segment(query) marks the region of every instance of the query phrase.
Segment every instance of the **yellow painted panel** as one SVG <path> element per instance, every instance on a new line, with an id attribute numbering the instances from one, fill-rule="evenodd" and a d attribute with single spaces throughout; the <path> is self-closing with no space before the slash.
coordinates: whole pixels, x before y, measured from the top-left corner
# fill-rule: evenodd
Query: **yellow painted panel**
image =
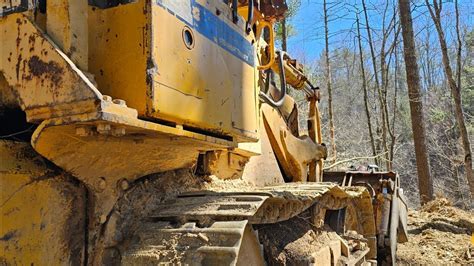
<path id="1" fill-rule="evenodd" d="M 252 42 L 253 34 L 248 35 L 244 33 L 245 23 L 242 18 L 237 25 L 231 21 L 231 11 L 229 6 L 220 1 L 183 1 L 177 2 L 169 0 L 154 1 L 147 4 L 143 0 L 135 3 L 104 10 L 89 8 L 89 71 L 93 74 L 101 92 L 110 96 L 126 100 L 128 106 L 137 109 L 139 116 L 164 120 L 210 132 L 234 136 L 237 141 L 255 141 L 258 137 L 258 106 L 256 84 L 255 52 Z M 211 20 L 225 26 L 226 30 L 218 29 L 207 23 Z M 184 41 L 185 31 L 192 36 L 192 44 L 187 46 Z M 199 21 L 208 32 L 195 28 Z M 241 52 L 239 44 L 243 44 L 247 50 Z M 235 36 L 241 41 L 237 46 L 234 42 Z"/>
<path id="2" fill-rule="evenodd" d="M 58 180 L 53 179 L 28 183 L 17 190 L 15 194 L 8 198 L 1 198 L 2 204 L 0 208 L 1 215 L 0 230 L 0 250 L 6 251 L 2 256 L 9 265 L 69 265 L 73 262 L 81 262 L 83 253 L 84 235 L 82 230 L 86 227 L 79 221 L 85 217 L 83 205 L 80 209 L 75 199 L 74 190 L 65 186 Z M 2 181 L 2 191 L 11 189 L 10 182 L 23 177 L 16 175 L 0 174 Z M 73 242 L 77 243 L 71 246 Z"/>
<path id="3" fill-rule="evenodd" d="M 250 61 L 254 60 L 254 53 L 249 55 L 239 53 L 226 35 L 232 35 L 228 32 L 220 32 L 209 23 L 225 23 L 236 33 L 241 32 L 250 44 L 251 35 L 247 36 L 243 33 L 244 25 L 242 21 L 237 25 L 233 24 L 229 18 L 230 8 L 222 2 L 218 1 L 211 3 L 204 1 L 198 1 L 199 8 L 193 5 L 191 15 L 187 13 L 191 9 L 186 6 L 186 0 L 179 5 L 172 4 L 162 1 L 166 6 L 152 5 L 152 55 L 157 68 L 153 76 L 153 105 L 150 112 L 152 116 L 196 127 L 203 129 L 236 136 L 238 140 L 249 139 L 257 139 L 257 112 L 255 66 L 249 64 L 237 56 L 246 58 Z M 193 37 L 193 43 L 191 48 L 184 43 L 183 31 L 189 31 Z"/>
<path id="4" fill-rule="evenodd" d="M 14 194 L 18 190 L 27 183 L 31 181 L 31 176 L 42 176 L 49 170 L 44 166 L 44 162 L 39 155 L 34 152 L 27 155 L 21 151 L 32 151 L 28 144 L 24 143 L 9 141 L 2 141 L 0 143 L 0 174 L 3 178 L 0 178 L 0 202 L 4 202 Z M 16 178 L 11 178 L 12 175 Z"/>
<path id="5" fill-rule="evenodd" d="M 148 11 L 146 1 L 142 0 L 137 3 L 129 4 L 107 9 L 89 8 L 89 67 L 88 71 L 93 74 L 96 82 L 101 93 L 117 98 L 126 100 L 128 106 L 137 109 L 138 113 L 143 116 L 146 112 L 147 88 L 146 80 L 149 36 Z"/>
<path id="6" fill-rule="evenodd" d="M 0 264 L 15 265 L 61 265 L 82 264 L 84 254 L 85 204 L 85 190 L 54 169 L 48 169 L 42 159 L 38 157 L 29 144 L 9 141 L 0 141 L 0 155 L 1 159 L 0 170 Z"/>
<path id="7" fill-rule="evenodd" d="M 67 58 L 65 54 L 58 50 L 56 46 L 43 36 L 43 33 L 36 28 L 29 18 L 22 14 L 12 14 L 8 16 L 0 19 L 0 37 L 1 45 L 0 70 L 3 74 L 5 79 L 10 86 L 15 87 L 17 94 L 22 106 L 26 111 L 40 107 L 48 107 L 53 104 L 58 105 L 71 102 L 99 98 L 100 94 L 84 77 L 79 71 Z"/>

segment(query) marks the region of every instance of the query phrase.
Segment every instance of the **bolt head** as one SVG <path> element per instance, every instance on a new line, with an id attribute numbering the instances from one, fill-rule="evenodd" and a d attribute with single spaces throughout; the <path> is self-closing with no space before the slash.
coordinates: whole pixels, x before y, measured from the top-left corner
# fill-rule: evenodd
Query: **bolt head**
<path id="1" fill-rule="evenodd" d="M 97 131 L 101 134 L 107 134 L 109 133 L 111 129 L 111 125 L 109 124 L 98 124 L 97 127 Z"/>
<path id="2" fill-rule="evenodd" d="M 112 97 L 107 95 L 103 95 L 102 99 L 107 102 L 112 102 Z"/>
<path id="3" fill-rule="evenodd" d="M 100 178 L 98 182 L 98 185 L 99 189 L 103 190 L 105 189 L 107 184 L 106 183 L 105 179 L 104 178 Z"/>
<path id="4" fill-rule="evenodd" d="M 127 190 L 129 188 L 129 184 L 128 180 L 124 179 L 125 180 L 120 181 L 120 186 L 122 190 Z"/>
<path id="5" fill-rule="evenodd" d="M 112 131 L 112 135 L 117 137 L 122 136 L 124 136 L 126 132 L 126 129 L 122 127 L 117 127 L 119 128 L 114 128 Z"/>
<path id="6" fill-rule="evenodd" d="M 121 106 L 126 106 L 126 101 L 121 99 L 115 99 L 114 98 L 113 103 Z"/>

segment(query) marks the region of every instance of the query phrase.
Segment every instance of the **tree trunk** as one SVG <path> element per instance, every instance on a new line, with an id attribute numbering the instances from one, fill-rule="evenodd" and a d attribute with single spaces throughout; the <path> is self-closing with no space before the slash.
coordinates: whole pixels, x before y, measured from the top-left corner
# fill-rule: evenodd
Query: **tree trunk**
<path id="1" fill-rule="evenodd" d="M 420 90 L 420 79 L 418 65 L 415 50 L 415 44 L 410 5 L 410 0 L 399 0 L 400 18 L 401 23 L 404 48 L 405 65 L 409 97 L 411 118 L 417 168 L 418 176 L 418 183 L 421 203 L 424 204 L 433 199 L 433 186 L 431 178 L 426 144 L 425 129 L 423 114 L 423 105 Z"/>
<path id="2" fill-rule="evenodd" d="M 386 115 L 387 125 L 387 129 L 390 137 L 388 158 L 389 158 L 388 170 L 393 170 L 394 152 L 394 148 L 396 140 L 395 130 L 395 126 L 397 109 L 397 101 L 398 79 L 398 55 L 397 53 L 399 33 L 401 29 L 399 25 L 397 30 L 395 30 L 395 19 L 396 13 L 394 10 L 394 23 L 393 29 L 395 32 L 393 41 L 388 50 L 389 59 L 388 60 L 388 64 L 386 64 L 386 81 L 384 87 L 384 110 Z M 389 107 L 389 103 L 387 99 L 388 95 L 389 81 L 389 77 L 390 62 L 393 54 L 395 58 L 394 79 L 394 89 L 393 104 L 391 112 L 392 114 L 392 124 L 390 121 Z"/>
<path id="3" fill-rule="evenodd" d="M 458 2 L 458 0 L 455 0 L 455 9 L 456 23 L 456 27 L 457 47 L 457 56 L 456 60 L 457 70 L 457 85 L 460 90 L 461 87 L 461 74 L 462 66 L 461 62 L 462 58 L 462 43 L 460 33 L 459 13 Z"/>
<path id="4" fill-rule="evenodd" d="M 366 25 L 368 42 L 370 50 L 372 60 L 372 64 L 374 73 L 375 85 L 375 91 L 380 104 L 379 109 L 380 107 L 381 117 L 382 120 L 379 124 L 377 118 L 376 120 L 378 125 L 377 132 L 380 137 L 377 147 L 382 146 L 382 150 L 386 153 L 384 154 L 385 160 L 387 155 L 386 142 L 386 129 L 385 125 L 386 125 L 384 109 L 383 109 L 381 96 L 380 85 L 377 67 L 377 62 L 372 37 L 370 25 L 368 18 L 367 8 L 366 7 L 365 0 L 362 0 L 362 5 L 364 13 L 365 21 Z M 381 167 L 380 162 L 376 163 Z M 380 151 L 380 148 L 376 149 Z"/>
<path id="5" fill-rule="evenodd" d="M 327 5 L 326 0 L 324 0 L 323 3 L 325 34 L 325 43 L 326 77 L 326 82 L 328 94 L 328 105 L 329 121 L 330 135 L 330 139 L 332 150 L 332 161 L 335 162 L 337 157 L 337 154 L 335 140 L 335 128 L 333 116 L 332 99 L 332 88 L 331 73 L 329 55 L 329 43 L 328 26 L 328 22 Z"/>
<path id="6" fill-rule="evenodd" d="M 367 120 L 368 131 L 369 133 L 370 141 L 372 152 L 372 154 L 375 158 L 377 154 L 375 146 L 375 141 L 373 135 L 372 127 L 371 123 L 370 112 L 368 102 L 368 96 L 367 83 L 364 64 L 363 56 L 363 52 L 361 40 L 360 26 L 358 14 L 356 14 L 357 32 L 359 52 L 360 62 L 361 74 L 363 91 L 364 93 L 364 103 Z"/>
<path id="7" fill-rule="evenodd" d="M 427 30 L 426 47 L 426 64 L 427 68 L 428 86 L 428 90 L 432 88 L 433 86 L 432 75 L 431 64 L 430 53 L 431 55 L 430 42 L 430 29 Z"/>
<path id="8" fill-rule="evenodd" d="M 457 47 L 457 83 L 459 90 L 461 89 L 461 76 L 462 66 L 461 62 L 462 58 L 462 43 L 461 39 L 460 32 L 459 13 L 458 0 L 455 0 L 455 7 L 456 25 Z M 458 190 L 461 196 L 462 201 L 465 207 L 469 205 L 467 201 L 464 200 L 464 196 L 462 192 L 461 183 L 459 177 L 458 170 L 459 166 L 455 165 L 456 171 L 454 171 L 454 177 L 457 181 L 458 186 Z M 471 179 L 473 178 L 472 169 L 471 167 L 470 179 L 467 172 L 469 170 L 466 170 L 466 178 L 467 178 L 470 186 L 470 190 L 471 200 L 473 197 L 473 182 L 468 180 L 473 180 Z M 472 159 L 472 152 L 471 154 L 471 161 Z M 469 164 L 465 162 L 467 166 Z M 470 164 L 472 164 L 472 160 L 471 162 Z M 457 147 L 456 150 L 457 152 Z"/>
<path id="9" fill-rule="evenodd" d="M 286 18 L 284 18 L 281 22 L 282 38 L 282 50 L 286 52 L 287 50 L 287 33 L 286 22 Z"/>
<path id="10" fill-rule="evenodd" d="M 396 134 L 395 129 L 396 129 L 395 125 L 397 114 L 397 102 L 398 92 L 399 82 L 398 84 L 399 70 L 398 49 L 398 44 L 399 43 L 395 42 L 394 52 L 395 56 L 395 60 L 394 79 L 394 96 L 393 107 L 392 126 L 392 130 L 390 148 L 390 164 L 391 162 L 390 168 L 393 168 L 394 153 L 396 141 Z"/>
<path id="11" fill-rule="evenodd" d="M 381 114 L 382 130 L 382 145 L 384 153 L 385 163 L 385 169 L 390 171 L 390 162 L 387 143 L 387 132 L 389 131 L 388 124 L 388 113 L 385 95 L 386 92 L 385 81 L 387 78 L 385 75 L 385 67 L 386 69 L 385 60 L 385 54 L 384 49 L 385 41 L 384 39 L 380 56 L 381 69 L 380 67 L 381 73 L 381 84 L 378 88 L 378 95 L 380 107 Z"/>
<path id="12" fill-rule="evenodd" d="M 384 154 L 386 169 L 390 171 L 392 164 L 389 152 L 388 145 L 388 134 L 392 137 L 390 126 L 387 99 L 388 84 L 389 78 L 388 74 L 389 66 L 386 61 L 387 55 L 391 53 L 391 48 L 389 48 L 386 55 L 386 47 L 388 38 L 392 29 L 395 29 L 395 12 L 388 26 L 389 27 L 385 27 L 385 20 L 387 11 L 388 9 L 389 3 L 387 0 L 385 7 L 383 15 L 382 28 L 382 40 L 380 52 L 380 70 L 381 78 L 379 90 L 378 92 L 381 111 L 382 126 L 382 142 L 384 150 Z M 396 42 L 396 38 L 394 38 L 394 43 Z"/>
<path id="13" fill-rule="evenodd" d="M 441 23 L 441 16 L 442 2 L 438 4 L 436 0 L 433 0 L 433 6 L 426 0 L 425 0 L 434 23 L 438 34 L 440 46 L 441 47 L 444 70 L 454 101 L 455 107 L 455 114 L 464 150 L 464 158 L 466 178 L 469 184 L 471 199 L 474 198 L 474 185 L 472 163 L 472 154 L 470 146 L 470 142 L 465 123 L 463 112 L 460 87 L 456 83 L 450 63 L 446 41 Z M 456 12 L 456 17 L 458 17 L 458 12 Z M 458 62 L 458 68 L 461 62 Z M 456 10 L 457 8 L 457 1 L 456 3 Z"/>

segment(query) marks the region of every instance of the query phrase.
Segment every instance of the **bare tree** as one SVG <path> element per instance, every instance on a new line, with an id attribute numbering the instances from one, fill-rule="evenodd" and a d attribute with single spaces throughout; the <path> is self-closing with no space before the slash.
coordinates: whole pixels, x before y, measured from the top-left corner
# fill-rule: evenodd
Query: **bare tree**
<path id="1" fill-rule="evenodd" d="M 390 168 L 394 167 L 393 166 L 394 157 L 395 153 L 395 147 L 397 139 L 395 129 L 396 129 L 397 109 L 397 102 L 399 83 L 399 69 L 398 48 L 398 43 L 399 42 L 395 41 L 394 53 L 395 59 L 394 80 L 394 92 L 393 101 L 392 114 L 393 112 L 392 119 L 391 141 L 390 144 Z"/>
<path id="2" fill-rule="evenodd" d="M 360 64 L 361 76 L 362 80 L 362 84 L 364 95 L 364 104 L 367 121 L 368 130 L 369 134 L 372 153 L 375 159 L 377 154 L 375 143 L 371 121 L 369 105 L 368 101 L 369 101 L 368 97 L 367 80 L 365 70 L 363 55 L 363 50 L 362 46 L 360 28 L 359 15 L 360 14 L 356 13 L 357 35 L 359 52 Z"/>
<path id="3" fill-rule="evenodd" d="M 383 105 L 379 78 L 378 73 L 376 56 L 374 47 L 374 43 L 372 37 L 372 31 L 370 26 L 366 4 L 365 0 L 362 0 L 362 5 L 364 13 L 365 20 L 369 47 L 372 60 L 372 64 L 374 73 L 375 85 L 375 89 L 378 98 L 381 111 L 380 113 L 381 117 L 381 128 L 377 130 L 381 132 L 381 142 L 384 154 L 387 167 L 388 169 L 388 162 L 387 143 L 386 118 Z M 385 16 L 383 19 L 385 20 Z"/>
<path id="4" fill-rule="evenodd" d="M 455 0 L 455 8 L 456 28 L 457 48 L 456 67 L 457 65 L 457 85 L 460 90 L 461 86 L 461 77 L 462 63 L 461 65 L 462 57 L 462 44 L 460 31 L 460 27 L 459 16 L 460 16 L 459 11 L 458 0 Z"/>
<path id="5" fill-rule="evenodd" d="M 382 132 L 383 136 L 383 141 L 387 170 L 392 170 L 393 160 L 393 150 L 392 148 L 395 137 L 394 132 L 394 124 L 390 125 L 389 105 L 388 101 L 389 73 L 391 58 L 393 55 L 395 46 L 397 45 L 399 33 L 401 28 L 397 26 L 396 15 L 396 5 L 392 5 L 394 10 L 387 27 L 385 20 L 389 5 L 389 1 L 387 1 L 385 6 L 382 27 L 382 40 L 380 52 L 380 64 L 381 80 L 380 89 L 378 92 L 380 105 L 382 110 L 381 117 L 383 124 Z M 390 143 L 390 153 L 388 150 L 387 132 L 389 134 L 391 142 Z M 389 37 L 393 34 L 393 39 L 391 43 L 389 43 Z M 395 109 L 393 109 L 393 114 L 395 118 Z M 397 102 L 395 98 L 393 102 Z"/>
<path id="6" fill-rule="evenodd" d="M 455 2 L 456 8 L 456 28 L 458 44 L 457 52 L 458 82 L 454 79 L 454 75 L 451 66 L 445 37 L 441 22 L 442 0 L 438 4 L 437 0 L 433 0 L 432 4 L 427 0 L 425 1 L 437 31 L 442 54 L 444 70 L 451 92 L 454 102 L 456 120 L 462 141 L 464 152 L 464 159 L 466 178 L 469 184 L 471 194 L 471 198 L 474 198 L 474 185 L 472 165 L 472 154 L 470 146 L 470 142 L 465 122 L 462 105 L 461 92 L 460 86 L 461 54 L 462 45 L 461 44 L 459 34 L 459 14 L 457 2 Z"/>
<path id="7" fill-rule="evenodd" d="M 399 12 L 402 29 L 403 42 L 404 46 L 405 68 L 406 72 L 409 98 L 411 118 L 417 168 L 418 176 L 418 183 L 421 203 L 425 204 L 433 198 L 433 189 L 427 152 L 423 109 L 423 105 L 420 90 L 420 79 L 417 58 L 415 52 L 415 44 L 410 4 L 410 0 L 399 0 Z"/>
<path id="8" fill-rule="evenodd" d="M 332 86 L 330 62 L 329 53 L 329 41 L 328 18 L 328 9 L 326 0 L 324 0 L 323 3 L 324 18 L 325 36 L 325 53 L 326 67 L 325 71 L 326 75 L 326 83 L 328 94 L 328 109 L 329 121 L 330 135 L 330 139 L 332 150 L 332 161 L 335 162 L 337 157 L 336 145 L 335 140 L 335 128 L 333 115 L 332 96 Z"/>
<path id="9" fill-rule="evenodd" d="M 419 52 L 421 68 L 423 75 L 423 80 L 425 84 L 425 89 L 429 90 L 434 87 L 432 65 L 433 67 L 433 52 L 431 49 L 431 28 L 432 24 L 429 20 L 425 26 L 425 30 L 426 36 L 419 41 L 423 44 L 419 47 L 420 51 Z"/>

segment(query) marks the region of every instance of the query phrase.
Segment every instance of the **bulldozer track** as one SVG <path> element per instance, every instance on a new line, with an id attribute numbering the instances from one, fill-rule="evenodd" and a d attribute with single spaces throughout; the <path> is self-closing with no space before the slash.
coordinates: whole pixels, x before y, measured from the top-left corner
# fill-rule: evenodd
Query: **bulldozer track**
<path id="1" fill-rule="evenodd" d="M 139 234 L 140 244 L 136 246 L 130 251 L 124 254 L 123 259 L 124 264 L 139 265 L 154 263 L 164 263 L 192 265 L 200 265 L 204 264 L 219 265 L 236 265 L 239 253 L 247 225 L 247 220 L 241 221 L 235 221 L 215 222 L 209 227 L 202 228 L 198 227 L 196 223 L 186 223 L 181 226 L 176 228 L 170 223 L 164 222 L 147 224 Z"/>
<path id="2" fill-rule="evenodd" d="M 258 240 L 258 232 L 254 231 L 252 225 L 267 224 L 274 224 L 291 219 L 314 207 L 325 209 L 337 209 L 345 207 L 355 200 L 362 198 L 367 192 L 362 188 L 342 188 L 332 183 L 323 183 L 303 184 L 294 183 L 282 185 L 266 187 L 244 192 L 202 191 L 184 193 L 159 205 L 148 218 L 148 223 L 136 234 L 138 237 L 130 249 L 125 253 L 123 258 L 131 264 L 156 262 L 165 263 L 201 264 L 209 262 L 218 265 L 240 265 L 245 258 L 254 263 L 256 257 L 262 256 L 261 248 Z M 242 251 L 245 246 L 253 246 L 250 250 Z"/>
<path id="3" fill-rule="evenodd" d="M 181 194 L 176 198 L 165 202 L 159 206 L 151 217 L 159 219 L 186 221 L 191 220 L 198 221 L 202 221 L 210 218 L 217 221 L 246 219 L 251 224 L 257 224 L 274 223 L 287 220 L 301 213 L 316 203 L 320 204 L 329 209 L 339 209 L 346 205 L 351 198 L 361 195 L 362 191 L 350 194 L 335 184 L 331 183 L 325 183 L 303 184 L 294 183 L 290 184 L 265 187 L 257 189 L 251 192 L 227 192 L 205 191 L 193 192 Z"/>

